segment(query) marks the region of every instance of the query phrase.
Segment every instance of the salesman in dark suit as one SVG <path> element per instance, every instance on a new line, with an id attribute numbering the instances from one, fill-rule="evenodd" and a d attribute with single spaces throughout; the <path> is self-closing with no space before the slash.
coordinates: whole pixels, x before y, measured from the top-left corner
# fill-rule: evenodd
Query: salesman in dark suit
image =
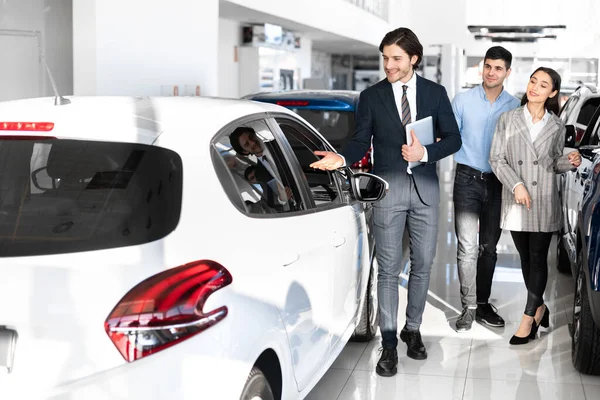
<path id="1" fill-rule="evenodd" d="M 406 224 L 410 237 L 411 268 L 409 276 L 406 322 L 399 336 L 407 345 L 407 355 L 414 359 L 423 360 L 428 356 L 419 331 L 426 301 L 431 269 L 436 250 L 439 195 L 439 184 L 436 169 L 436 162 L 458 151 L 461 146 L 461 138 L 445 87 L 416 75 L 415 70 L 422 58 L 423 48 L 415 34 L 407 28 L 400 28 L 386 34 L 379 48 L 382 53 L 386 79 L 363 91 L 360 95 L 356 118 L 356 132 L 341 154 L 318 151 L 314 153 L 324 158 L 310 165 L 316 169 L 333 170 L 361 159 L 373 141 L 374 159 L 373 173 L 387 180 L 390 185 L 389 195 L 374 205 L 374 230 L 379 268 L 378 277 L 378 292 L 383 351 L 376 368 L 378 375 L 393 376 L 397 371 L 397 325 L 399 276 L 402 268 L 402 237 Z M 429 116 L 433 119 L 437 142 L 423 146 L 413 131 L 406 133 L 405 126 L 409 123 Z M 418 166 L 409 168 L 409 162 L 421 162 Z"/>

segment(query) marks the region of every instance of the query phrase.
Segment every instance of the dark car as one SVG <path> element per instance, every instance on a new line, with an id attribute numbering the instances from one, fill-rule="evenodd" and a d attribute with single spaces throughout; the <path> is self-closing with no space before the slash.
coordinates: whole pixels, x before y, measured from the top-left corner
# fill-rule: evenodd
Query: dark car
<path id="1" fill-rule="evenodd" d="M 319 131 L 339 153 L 355 133 L 355 113 L 358 103 L 360 91 L 301 90 L 298 91 L 288 91 L 252 94 L 243 98 L 252 100 L 276 104 L 287 108 L 297 113 Z M 370 149 L 362 159 L 351 166 L 354 171 L 370 172 L 372 167 Z"/>
<path id="2" fill-rule="evenodd" d="M 598 144 L 598 137 L 593 134 L 596 123 L 600 116 L 600 95 L 593 86 L 583 86 L 578 88 L 560 111 L 559 116 L 566 126 L 565 152 L 569 152 L 582 146 L 594 145 Z M 564 273 L 571 273 L 569 258 L 575 259 L 577 215 L 575 211 L 579 209 L 579 204 L 583 198 L 583 181 L 589 172 L 593 159 L 589 157 L 583 157 L 581 166 L 575 171 L 571 171 L 563 174 L 559 177 L 559 189 L 562 203 L 565 211 L 563 217 L 563 229 L 560 233 L 557 249 L 558 270 Z"/>
<path id="3" fill-rule="evenodd" d="M 567 133 L 566 152 L 576 147 L 582 155 L 582 163 L 577 170 L 564 174 L 562 178 L 564 184 L 561 193 L 562 208 L 565 221 L 563 230 L 560 234 L 558 246 L 559 263 L 563 268 L 571 271 L 576 282 L 573 309 L 573 319 L 571 327 L 572 341 L 572 358 L 574 367 L 583 374 L 600 375 L 600 173 L 600 108 L 596 108 L 588 123 L 579 143 L 575 143 L 573 133 Z"/>

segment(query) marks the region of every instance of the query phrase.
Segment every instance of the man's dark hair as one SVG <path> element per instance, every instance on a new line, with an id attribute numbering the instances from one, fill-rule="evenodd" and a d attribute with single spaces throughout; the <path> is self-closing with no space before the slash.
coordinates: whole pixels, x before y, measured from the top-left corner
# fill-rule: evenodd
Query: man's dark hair
<path id="1" fill-rule="evenodd" d="M 512 55 L 510 51 L 501 46 L 494 46 L 489 48 L 486 53 L 484 59 L 484 63 L 486 59 L 495 60 L 504 60 L 505 64 L 507 70 L 511 68 L 512 59 Z"/>
<path id="2" fill-rule="evenodd" d="M 245 133 L 252 135 L 257 135 L 253 128 L 245 127 L 238 127 L 230 134 L 229 139 L 232 147 L 238 154 L 243 155 L 248 155 L 249 153 L 244 150 L 240 143 L 240 136 Z"/>
<path id="3" fill-rule="evenodd" d="M 423 56 L 423 47 L 414 32 L 407 28 L 399 28 L 387 33 L 384 37 L 379 47 L 379 51 L 383 53 L 384 46 L 397 45 L 405 51 L 410 57 L 417 56 L 417 60 L 413 67 L 416 69 L 419 65 Z"/>

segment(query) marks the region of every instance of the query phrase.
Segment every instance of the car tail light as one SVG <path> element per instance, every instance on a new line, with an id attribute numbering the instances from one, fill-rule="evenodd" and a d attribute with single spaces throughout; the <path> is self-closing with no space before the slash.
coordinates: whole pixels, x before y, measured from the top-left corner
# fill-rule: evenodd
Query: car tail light
<path id="1" fill-rule="evenodd" d="M 54 127 L 54 123 L 48 122 L 0 122 L 0 131 L 24 131 L 47 132 L 52 131 Z"/>
<path id="2" fill-rule="evenodd" d="M 288 107 L 307 106 L 309 105 L 309 101 L 299 100 L 281 100 L 276 102 L 276 104 L 281 106 Z"/>
<path id="3" fill-rule="evenodd" d="M 226 305 L 205 313 L 203 307 L 208 297 L 214 292 L 232 283 L 232 276 L 223 266 L 211 260 L 202 260 L 183 265 L 160 273 L 141 282 L 128 292 L 118 303 L 106 319 L 105 330 L 112 341 L 125 359 L 131 362 L 162 350 L 189 338 L 214 325 L 226 317 L 228 310 Z"/>

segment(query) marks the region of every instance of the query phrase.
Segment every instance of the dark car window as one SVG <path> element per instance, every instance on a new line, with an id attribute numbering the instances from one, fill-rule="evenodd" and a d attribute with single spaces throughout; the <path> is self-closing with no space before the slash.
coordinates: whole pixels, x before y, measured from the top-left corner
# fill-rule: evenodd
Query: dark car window
<path id="1" fill-rule="evenodd" d="M 312 153 L 317 150 L 329 150 L 318 136 L 314 134 L 307 128 L 295 121 L 285 118 L 277 118 L 276 121 L 287 139 L 300 165 L 308 183 L 313 198 L 317 207 L 327 206 L 340 203 L 341 199 L 334 173 L 326 171 L 316 170 L 310 167 L 310 164 L 321 159 Z"/>
<path id="2" fill-rule="evenodd" d="M 336 150 L 340 151 L 345 145 L 348 140 L 351 139 L 355 131 L 355 123 L 354 112 L 311 109 L 303 109 L 297 108 L 292 110 L 301 116 L 306 120 L 325 137 L 325 138 Z"/>
<path id="3" fill-rule="evenodd" d="M 212 153 L 214 166 L 223 188 L 234 205 L 242 211 L 251 214 L 280 214 L 304 210 L 300 193 L 280 148 L 265 121 L 259 120 L 232 127 L 213 141 Z"/>
<path id="4" fill-rule="evenodd" d="M 577 118 L 577 123 L 583 125 L 588 126 L 596 110 L 600 104 L 600 97 L 596 98 L 592 98 L 585 102 L 581 109 Z"/>
<path id="5" fill-rule="evenodd" d="M 598 144 L 593 142 L 595 139 L 595 135 L 592 133 L 595 132 L 596 124 L 600 117 L 600 107 L 598 107 L 593 115 L 589 121 L 589 122 L 582 139 L 580 145 L 593 145 Z"/>
<path id="6" fill-rule="evenodd" d="M 54 139 L 6 140 L 0 139 L 0 257 L 44 255 L 96 250 L 142 244 L 163 238 L 175 229 L 180 218 L 182 191 L 182 160 L 175 152 L 160 147 L 137 144 Z"/>

